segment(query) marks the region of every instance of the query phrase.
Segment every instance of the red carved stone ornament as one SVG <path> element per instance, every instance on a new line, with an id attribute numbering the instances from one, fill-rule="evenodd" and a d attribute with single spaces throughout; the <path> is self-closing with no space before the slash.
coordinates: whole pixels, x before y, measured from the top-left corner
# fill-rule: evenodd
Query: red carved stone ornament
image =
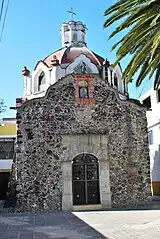
<path id="1" fill-rule="evenodd" d="M 30 72 L 28 68 L 25 66 L 24 67 L 22 71 L 23 76 L 30 76 Z"/>

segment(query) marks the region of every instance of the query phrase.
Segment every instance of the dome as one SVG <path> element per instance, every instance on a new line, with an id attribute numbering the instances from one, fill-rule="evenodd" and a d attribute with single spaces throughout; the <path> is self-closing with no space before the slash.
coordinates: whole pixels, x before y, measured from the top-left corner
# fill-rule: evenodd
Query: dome
<path id="1" fill-rule="evenodd" d="M 61 33 L 62 47 L 56 51 L 47 56 L 43 59 L 37 62 L 37 63 L 32 73 L 25 66 L 22 72 L 24 76 L 24 98 L 30 99 L 44 96 L 48 88 L 60 79 L 61 79 L 68 75 L 75 74 L 80 74 L 81 78 L 84 73 L 86 77 L 90 75 L 100 75 L 102 79 L 106 80 L 111 87 L 117 90 L 118 93 L 121 98 L 126 99 L 128 96 L 127 90 L 128 92 L 127 86 L 123 78 L 122 70 L 119 64 L 114 67 L 105 59 L 89 49 L 87 46 L 86 38 L 86 34 L 87 30 L 86 25 L 79 21 L 71 21 L 67 23 L 63 23 L 60 31 Z M 81 81 L 82 87 L 88 87 L 85 81 Z"/>
<path id="2" fill-rule="evenodd" d="M 101 66 L 105 60 L 105 59 L 95 53 L 91 51 L 86 47 L 70 47 L 66 48 L 66 47 L 54 52 L 45 58 L 43 61 L 48 67 L 51 67 L 52 65 L 52 60 L 56 58 L 59 62 L 59 64 L 70 64 L 78 57 L 82 54 L 89 58 L 93 64 Z"/>

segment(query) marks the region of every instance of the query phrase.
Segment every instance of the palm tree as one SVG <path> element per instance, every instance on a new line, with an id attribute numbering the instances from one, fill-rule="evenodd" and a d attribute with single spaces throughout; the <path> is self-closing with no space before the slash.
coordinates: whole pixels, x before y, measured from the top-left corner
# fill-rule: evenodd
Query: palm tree
<path id="1" fill-rule="evenodd" d="M 125 29 L 129 28 L 128 32 L 114 46 L 113 44 L 112 51 L 118 46 L 117 53 L 117 59 L 114 65 L 127 55 L 131 55 L 132 57 L 129 63 L 126 67 L 124 71 L 124 78 L 127 83 L 131 82 L 133 76 L 138 70 L 138 77 L 136 81 L 137 88 L 142 82 L 146 76 L 152 77 L 155 72 L 156 76 L 154 82 L 154 88 L 157 89 L 160 84 L 160 0 L 117 0 L 117 3 L 113 4 L 111 7 L 106 10 L 104 15 L 108 17 L 103 26 L 106 28 L 114 23 L 119 20 L 123 20 L 118 26 L 112 33 L 109 38 L 111 38 L 117 34 Z"/>

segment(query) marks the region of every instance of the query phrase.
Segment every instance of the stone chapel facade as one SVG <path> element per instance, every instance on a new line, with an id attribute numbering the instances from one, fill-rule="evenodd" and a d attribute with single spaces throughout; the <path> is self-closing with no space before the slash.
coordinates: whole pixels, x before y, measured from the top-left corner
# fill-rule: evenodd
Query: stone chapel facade
<path id="1" fill-rule="evenodd" d="M 32 73 L 25 67 L 23 72 L 24 78 L 24 102 L 17 103 L 17 137 L 15 165 L 16 169 L 16 210 L 21 211 L 45 211 L 50 210 L 55 211 L 59 210 L 68 211 L 85 208 L 94 209 L 105 209 L 113 207 L 132 207 L 145 202 L 149 202 L 151 197 L 150 182 L 150 167 L 145 108 L 128 97 L 127 87 L 122 78 L 122 74 L 120 64 L 113 69 L 109 62 L 87 48 L 86 39 L 86 27 L 83 23 L 71 21 L 63 24 L 61 29 L 62 39 L 62 48 L 37 63 Z"/>

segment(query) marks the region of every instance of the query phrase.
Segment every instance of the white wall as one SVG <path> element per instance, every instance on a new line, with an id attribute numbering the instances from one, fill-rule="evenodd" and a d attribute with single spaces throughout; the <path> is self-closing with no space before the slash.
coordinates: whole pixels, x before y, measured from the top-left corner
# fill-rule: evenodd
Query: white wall
<path id="1" fill-rule="evenodd" d="M 150 96 L 151 102 L 151 107 L 152 111 L 147 111 L 147 115 L 148 127 L 150 127 L 154 125 L 160 121 L 160 102 L 158 102 L 158 98 L 157 91 L 152 89 L 151 89 L 142 96 L 139 99 L 141 103 L 145 100 L 143 99 L 145 99 Z"/>
<path id="2" fill-rule="evenodd" d="M 126 99 L 126 96 L 123 94 L 126 92 L 128 92 L 127 86 L 128 85 L 124 84 L 122 76 L 122 71 L 119 65 L 118 64 L 114 67 L 116 68 L 114 68 L 111 66 L 108 67 L 108 82 L 110 86 L 112 83 L 113 87 L 113 88 L 117 89 L 118 92 L 121 99 Z M 117 78 L 118 87 L 114 85 L 114 76 L 118 77 Z M 105 77 L 105 73 L 104 73 L 104 77 Z M 104 71 L 102 71 L 105 72 L 105 68 Z M 112 80 L 111 78 L 112 76 Z"/>
<path id="3" fill-rule="evenodd" d="M 149 145 L 150 153 L 151 167 L 150 165 L 151 173 L 152 181 L 160 181 L 160 139 L 159 141 L 160 135 L 160 124 L 158 125 L 153 127 L 149 130 L 152 130 L 153 134 L 153 144 L 151 145 Z"/>
<path id="4" fill-rule="evenodd" d="M 31 77 L 24 77 L 24 97 L 28 99 L 37 98 L 35 97 L 40 97 L 44 96 L 46 91 L 50 85 L 51 83 L 51 76 L 49 68 L 42 62 L 40 62 L 37 66 L 35 70 L 31 73 Z M 46 80 L 46 84 L 44 85 L 42 90 L 40 91 L 42 92 L 38 92 L 38 80 L 39 76 L 42 72 L 42 71 L 44 72 Z"/>
<path id="5" fill-rule="evenodd" d="M 160 181 L 160 102 L 158 102 L 158 95 L 156 90 L 150 89 L 150 90 L 140 97 L 140 99 L 139 99 L 141 103 L 148 97 L 150 96 L 151 102 L 151 110 L 148 110 L 146 113 L 148 125 L 148 131 L 152 131 L 153 137 L 153 144 L 151 144 L 149 145 L 150 153 L 150 157 L 151 165 L 150 165 L 152 181 Z"/>
<path id="6" fill-rule="evenodd" d="M 52 77 L 52 82 L 54 83 L 66 75 L 66 69 L 62 69 L 61 66 L 57 66 L 56 68 L 55 66 L 55 70 L 54 68 L 51 73 Z"/>

